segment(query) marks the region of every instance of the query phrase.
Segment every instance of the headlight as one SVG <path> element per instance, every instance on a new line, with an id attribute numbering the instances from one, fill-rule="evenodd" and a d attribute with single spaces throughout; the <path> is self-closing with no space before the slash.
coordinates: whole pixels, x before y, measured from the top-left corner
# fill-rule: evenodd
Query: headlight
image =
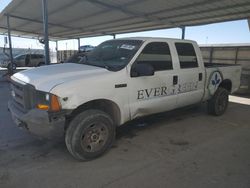
<path id="1" fill-rule="evenodd" d="M 60 111 L 61 109 L 61 105 L 59 101 L 59 98 L 55 95 L 48 93 L 40 91 L 37 91 L 36 94 L 36 108 L 37 108 L 41 110 L 54 111 L 52 112 Z"/>

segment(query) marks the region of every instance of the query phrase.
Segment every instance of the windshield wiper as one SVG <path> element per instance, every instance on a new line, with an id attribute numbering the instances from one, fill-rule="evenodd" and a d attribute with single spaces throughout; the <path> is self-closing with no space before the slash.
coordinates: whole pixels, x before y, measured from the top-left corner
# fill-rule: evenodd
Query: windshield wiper
<path id="1" fill-rule="evenodd" d="M 89 59 L 87 55 L 84 57 L 86 57 L 85 61 L 82 62 L 82 64 L 93 66 L 104 68 L 110 71 L 115 71 L 115 67 L 111 66 L 106 63 L 101 58 L 99 61 L 96 59 L 94 59 L 98 62 L 102 62 L 100 63 L 96 64 L 98 63 L 94 63 L 91 61 L 89 61 Z"/>
<path id="2" fill-rule="evenodd" d="M 102 67 L 110 71 L 114 71 L 114 67 L 109 65 L 103 61 L 103 65 L 105 65 Z"/>

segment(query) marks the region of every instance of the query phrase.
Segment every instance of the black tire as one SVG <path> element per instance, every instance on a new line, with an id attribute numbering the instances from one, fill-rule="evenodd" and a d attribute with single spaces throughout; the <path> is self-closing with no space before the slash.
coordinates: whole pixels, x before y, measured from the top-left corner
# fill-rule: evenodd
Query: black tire
<path id="1" fill-rule="evenodd" d="M 16 70 L 17 65 L 15 64 L 17 63 L 13 63 L 13 70 Z"/>
<path id="2" fill-rule="evenodd" d="M 223 114 L 226 110 L 228 106 L 228 99 L 229 91 L 224 88 L 220 87 L 216 90 L 216 91 L 213 97 L 209 100 L 208 101 L 208 113 L 214 115 L 219 116 Z"/>
<path id="3" fill-rule="evenodd" d="M 65 142 L 68 150 L 76 159 L 81 160 L 90 160 L 100 156 L 104 153 L 111 147 L 113 142 L 115 138 L 115 127 L 113 121 L 110 116 L 102 111 L 98 110 L 87 110 L 81 113 L 80 113 L 73 118 L 70 123 L 66 131 L 65 138 Z"/>
<path id="4" fill-rule="evenodd" d="M 15 64 L 17 63 L 13 63 L 13 70 L 16 70 L 17 65 Z M 11 70 L 11 64 L 9 62 L 8 67 L 8 69 Z"/>
<path id="5" fill-rule="evenodd" d="M 36 66 L 41 67 L 39 66 L 44 66 L 46 64 L 43 62 L 41 62 Z"/>

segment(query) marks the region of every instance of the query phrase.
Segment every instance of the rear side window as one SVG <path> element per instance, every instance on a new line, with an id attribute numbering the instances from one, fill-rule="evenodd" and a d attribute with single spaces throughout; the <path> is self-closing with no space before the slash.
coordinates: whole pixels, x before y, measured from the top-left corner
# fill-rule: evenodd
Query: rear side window
<path id="1" fill-rule="evenodd" d="M 24 60 L 26 56 L 27 55 L 18 55 L 20 56 L 16 56 L 15 59 L 16 60 Z"/>
<path id="2" fill-rule="evenodd" d="M 189 43 L 175 43 L 175 44 L 177 51 L 179 59 L 181 69 L 182 68 L 193 68 L 198 67 L 197 57 L 194 49 L 193 45 Z"/>
<path id="3" fill-rule="evenodd" d="M 37 54 L 31 54 L 31 58 L 34 59 L 38 59 L 43 58 L 43 55 Z"/>
<path id="4" fill-rule="evenodd" d="M 31 58 L 33 59 L 37 59 L 37 55 L 35 54 L 31 54 Z"/>
<path id="5" fill-rule="evenodd" d="M 147 44 L 139 56 L 136 62 L 139 64 L 150 64 L 152 65 L 155 71 L 168 70 L 169 70 L 173 69 L 172 62 L 172 60 L 170 50 L 168 44 L 164 42 L 154 42 Z"/>
<path id="6" fill-rule="evenodd" d="M 44 55 L 38 54 L 38 56 L 37 54 L 38 58 L 44 58 Z"/>

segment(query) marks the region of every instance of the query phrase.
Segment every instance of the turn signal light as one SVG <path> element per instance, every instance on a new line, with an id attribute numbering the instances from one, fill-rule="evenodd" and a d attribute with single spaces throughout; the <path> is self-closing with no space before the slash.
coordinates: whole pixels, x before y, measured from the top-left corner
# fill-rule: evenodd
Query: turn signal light
<path id="1" fill-rule="evenodd" d="M 48 110 L 49 108 L 49 106 L 47 105 L 42 104 L 38 104 L 37 107 L 39 109 L 44 110 Z"/>
<path id="2" fill-rule="evenodd" d="M 61 110 L 61 106 L 57 96 L 53 95 L 51 95 L 51 102 L 50 111 L 55 111 L 53 112 Z"/>

